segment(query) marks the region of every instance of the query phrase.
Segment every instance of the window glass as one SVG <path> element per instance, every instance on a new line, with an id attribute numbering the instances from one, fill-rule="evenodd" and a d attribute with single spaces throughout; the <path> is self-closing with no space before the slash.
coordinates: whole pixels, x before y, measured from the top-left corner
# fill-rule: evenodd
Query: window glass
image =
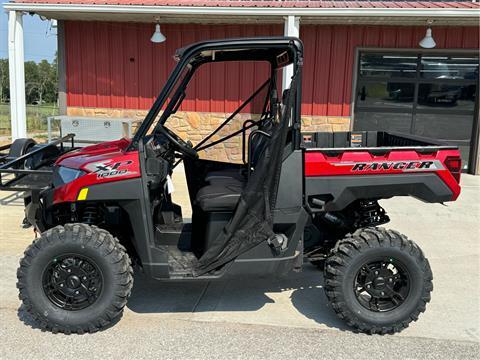
<path id="1" fill-rule="evenodd" d="M 419 109 L 434 109 L 438 108 L 443 109 L 459 110 L 474 111 L 475 105 L 476 85 L 460 85 L 442 84 L 428 83 L 419 85 L 418 106 Z"/>
<path id="2" fill-rule="evenodd" d="M 420 73 L 420 77 L 428 79 L 450 79 L 454 80 L 457 79 L 474 80 L 478 79 L 479 58 L 474 56 L 423 56 L 421 60 Z"/>
<path id="3" fill-rule="evenodd" d="M 415 134 L 418 135 L 433 138 L 440 140 L 459 141 L 469 140 L 471 136 L 473 121 L 473 116 L 469 115 L 441 114 L 423 114 L 421 113 L 416 115 L 415 128 Z"/>
<path id="4" fill-rule="evenodd" d="M 407 113 L 370 112 L 362 112 L 360 111 L 355 113 L 354 126 L 354 130 L 359 131 L 394 131 L 406 133 L 410 133 L 412 115 Z"/>
<path id="5" fill-rule="evenodd" d="M 362 52 L 360 60 L 360 76 L 365 77 L 383 77 L 392 78 L 396 77 L 405 78 L 412 78 L 416 77 L 417 59 L 417 54 L 406 54 L 408 55 L 393 54 L 363 53 Z"/>
<path id="6" fill-rule="evenodd" d="M 464 163 L 464 168 L 468 167 L 468 159 L 476 108 L 478 99 L 479 59 L 478 54 L 444 53 L 421 52 L 416 53 L 378 52 L 360 53 L 359 73 L 356 87 L 354 129 L 361 130 L 393 131 L 422 136 L 445 142 L 459 147 Z"/>
<path id="7" fill-rule="evenodd" d="M 468 164 L 470 149 L 470 140 L 472 135 L 473 117 L 472 115 L 428 114 L 417 114 L 416 117 L 414 134 L 417 135 L 431 138 L 436 140 L 443 141 L 458 146 L 462 157 L 464 170 L 468 168 Z"/>
<path id="8" fill-rule="evenodd" d="M 378 82 L 369 83 L 360 83 L 358 88 L 357 99 L 357 106 L 364 107 L 382 107 L 411 109 L 413 105 L 414 93 L 414 89 L 415 87 L 413 83 Z"/>

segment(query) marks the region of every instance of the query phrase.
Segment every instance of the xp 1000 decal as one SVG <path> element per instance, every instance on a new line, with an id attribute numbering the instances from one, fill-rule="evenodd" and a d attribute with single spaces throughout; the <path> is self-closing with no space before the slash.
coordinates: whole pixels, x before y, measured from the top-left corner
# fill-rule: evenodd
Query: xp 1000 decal
<path id="1" fill-rule="evenodd" d="M 109 160 L 106 162 L 99 162 L 88 164 L 86 168 L 97 175 L 97 179 L 117 177 L 120 176 L 128 175 L 132 174 L 132 170 L 129 166 L 134 162 L 132 160 L 116 161 Z"/>

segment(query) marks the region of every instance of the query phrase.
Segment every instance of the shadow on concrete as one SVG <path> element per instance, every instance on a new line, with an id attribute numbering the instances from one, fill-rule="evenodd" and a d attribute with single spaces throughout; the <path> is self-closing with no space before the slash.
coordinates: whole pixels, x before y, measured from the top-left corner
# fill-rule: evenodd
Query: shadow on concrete
<path id="1" fill-rule="evenodd" d="M 349 329 L 334 313 L 324 293 L 322 272 L 310 265 L 305 265 L 302 273 L 293 273 L 289 277 L 281 279 L 271 278 L 247 278 L 240 280 L 192 281 L 174 282 L 153 280 L 142 274 L 136 274 L 133 291 L 127 305 L 130 310 L 139 313 L 170 313 L 203 312 L 207 311 L 218 312 L 255 312 L 267 304 L 276 302 L 267 294 L 291 291 L 290 299 L 294 309 L 284 304 L 276 304 L 285 308 L 284 317 L 286 323 L 290 325 L 296 325 L 289 322 L 287 312 L 297 311 L 307 318 L 329 327 L 344 330 Z M 299 321 L 297 315 L 295 322 Z"/>
<path id="2" fill-rule="evenodd" d="M 298 274 L 294 273 L 286 278 L 247 278 L 240 280 L 194 281 L 174 282 L 153 280 L 140 273 L 136 273 L 132 294 L 127 304 L 128 308 L 134 312 L 146 314 L 151 313 L 172 313 L 215 312 L 255 312 L 261 309 L 268 303 L 282 308 L 273 310 L 272 316 L 282 316 L 278 323 L 293 326 L 302 326 L 301 316 L 292 313 L 296 310 L 306 318 L 328 327 L 343 330 L 350 330 L 334 313 L 325 295 L 322 287 L 323 281 L 322 272 L 310 265 L 306 265 L 303 272 Z M 34 329 L 46 330 L 43 325 L 37 320 L 21 305 L 17 312 L 18 318 L 25 324 Z M 273 293 L 284 293 L 288 292 L 292 307 L 283 301 L 277 304 L 269 295 Z M 108 328 L 113 326 L 122 318 L 118 317 Z M 223 321 L 229 321 L 226 316 Z M 252 322 L 256 321 L 253 315 Z M 264 319 L 266 314 L 261 314 Z M 277 319 L 271 319 L 275 323 Z"/>

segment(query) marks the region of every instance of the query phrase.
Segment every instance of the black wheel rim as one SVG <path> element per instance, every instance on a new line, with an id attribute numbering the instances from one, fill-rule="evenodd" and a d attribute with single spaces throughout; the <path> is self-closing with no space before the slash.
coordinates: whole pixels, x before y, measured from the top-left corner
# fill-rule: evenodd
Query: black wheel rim
<path id="1" fill-rule="evenodd" d="M 99 297 L 102 291 L 103 279 L 102 273 L 93 261 L 86 257 L 79 255 L 67 254 L 55 258 L 49 263 L 44 271 L 42 279 L 43 283 L 43 288 L 48 299 L 55 305 L 65 310 L 75 311 L 84 309 L 94 303 Z"/>
<path id="2" fill-rule="evenodd" d="M 407 298 L 410 290 L 410 276 L 404 265 L 396 259 L 390 258 L 370 261 L 362 266 L 355 277 L 354 286 L 355 295 L 360 304 L 368 310 L 376 312 L 385 312 L 394 310 L 403 304 Z"/>

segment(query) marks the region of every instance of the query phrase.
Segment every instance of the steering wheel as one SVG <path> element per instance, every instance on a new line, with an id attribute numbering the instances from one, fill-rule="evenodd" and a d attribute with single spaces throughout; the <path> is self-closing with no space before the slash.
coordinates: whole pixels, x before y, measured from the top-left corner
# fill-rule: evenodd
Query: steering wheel
<path id="1" fill-rule="evenodd" d="M 193 159 L 198 159 L 198 154 L 196 150 L 192 147 L 191 143 L 188 143 L 181 138 L 171 130 L 159 124 L 157 131 L 161 133 L 167 137 L 170 142 L 174 145 L 175 149 L 184 155 L 189 157 Z"/>

